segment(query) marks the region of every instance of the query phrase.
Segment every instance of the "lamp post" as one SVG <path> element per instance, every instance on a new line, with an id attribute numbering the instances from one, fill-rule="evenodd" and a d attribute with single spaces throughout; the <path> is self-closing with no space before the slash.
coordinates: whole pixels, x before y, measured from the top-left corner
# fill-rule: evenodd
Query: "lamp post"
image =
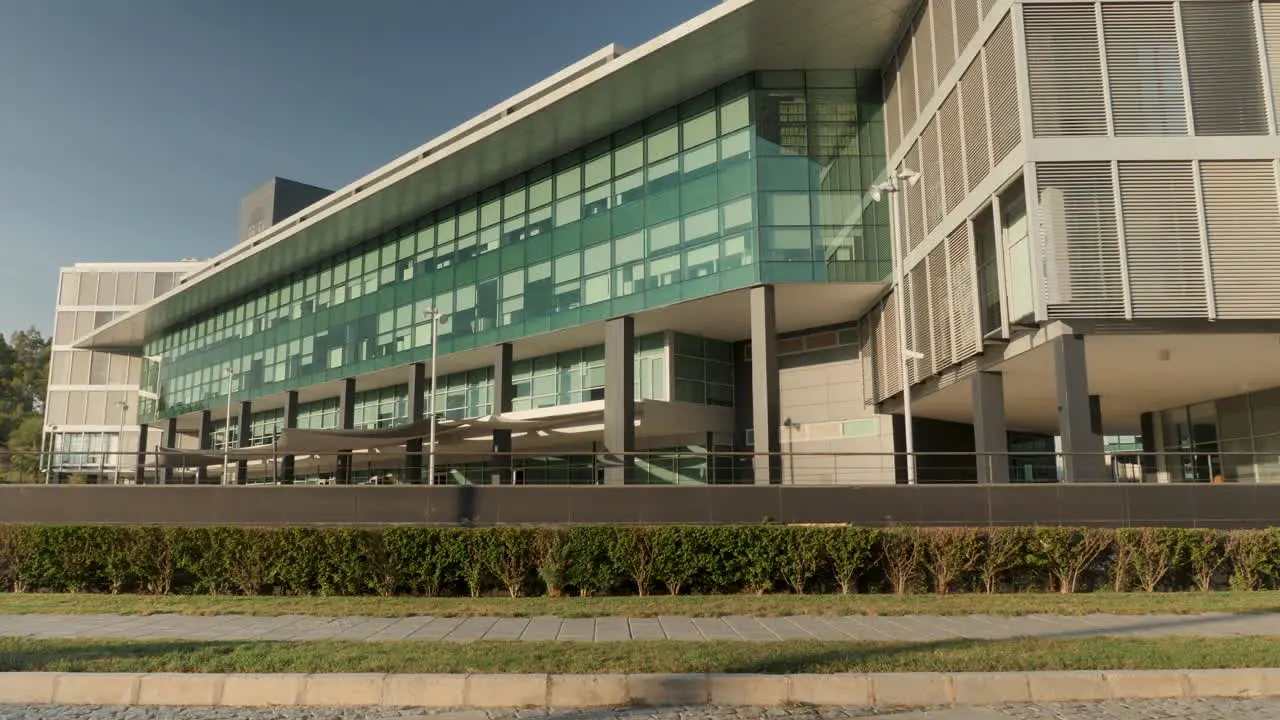
<path id="1" fill-rule="evenodd" d="M 52 425 L 49 430 L 48 455 L 46 469 L 46 484 L 51 484 L 53 467 L 57 443 L 57 425 Z"/>
<path id="2" fill-rule="evenodd" d="M 114 404 L 119 410 L 120 415 L 119 420 L 119 428 L 117 436 L 117 448 L 113 484 L 120 485 L 120 474 L 123 457 L 123 432 L 125 421 L 125 415 L 129 407 L 127 401 L 118 401 Z"/>
<path id="3" fill-rule="evenodd" d="M 224 446 L 222 475 L 220 483 L 224 485 L 228 483 L 229 454 L 231 438 L 230 432 L 231 428 L 232 395 L 235 378 L 237 374 L 231 367 L 227 367 L 223 374 L 227 382 L 227 391 L 226 414 L 224 428 Z"/>
<path id="4" fill-rule="evenodd" d="M 423 314 L 425 319 L 431 324 L 431 364 L 429 413 L 429 441 L 428 484 L 435 484 L 436 436 L 436 420 L 437 369 L 439 325 L 448 321 L 449 316 L 434 306 L 425 310 Z"/>
<path id="5" fill-rule="evenodd" d="M 903 236 L 898 209 L 899 205 L 898 195 L 902 192 L 904 181 L 909 189 L 920 181 L 920 173 L 904 168 L 891 172 L 889 180 L 872 187 L 872 199 L 878 203 L 886 194 L 890 200 L 891 223 L 891 256 L 893 268 L 893 283 L 896 312 L 898 316 L 899 370 L 902 376 L 905 449 L 907 457 L 907 483 L 915 486 L 918 477 L 914 443 L 914 432 L 911 399 L 910 360 L 922 359 L 923 355 L 908 348 L 907 320 L 904 293 L 904 261 L 901 243 Z"/>

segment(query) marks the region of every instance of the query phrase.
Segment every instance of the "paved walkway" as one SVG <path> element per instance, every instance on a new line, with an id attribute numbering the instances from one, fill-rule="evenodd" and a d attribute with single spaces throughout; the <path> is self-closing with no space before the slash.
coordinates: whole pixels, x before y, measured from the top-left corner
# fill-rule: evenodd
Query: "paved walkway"
<path id="1" fill-rule="evenodd" d="M 910 713 L 877 712 L 866 708 L 721 708 L 708 706 L 647 709 L 564 711 L 549 710 L 491 711 L 428 711 L 409 709 L 351 708 L 278 708 L 266 709 L 61 706 L 0 706 L 0 720 L 158 720 L 165 717 L 192 720 L 854 720 L 865 717 L 881 720 L 1273 720 L 1280 715 L 1280 699 L 1218 699 L 1214 700 L 1170 700 L 1011 706 L 996 708 L 962 708 Z"/>
<path id="2" fill-rule="evenodd" d="M 0 615 L 0 636 L 43 638 L 104 638 L 208 640 L 343 640 L 366 641 L 416 640 L 475 641 L 482 640 L 523 641 L 727 640 L 736 641 L 820 640 L 925 642 L 956 639 L 1056 638 L 1107 635 L 1146 637 L 1179 635 L 1210 636 L 1255 635 L 1280 636 L 1280 613 L 1242 615 L 1221 614 L 1120 616 L 1114 615 L 1062 616 L 1034 615 L 1014 617 L 974 616 L 876 616 L 826 617 L 816 616 L 695 618 L 676 616 L 649 618 L 440 618 L 422 616 L 399 618 L 283 616 L 269 617 L 236 615 L 198 616 L 163 614 L 144 616 L 104 615 Z"/>

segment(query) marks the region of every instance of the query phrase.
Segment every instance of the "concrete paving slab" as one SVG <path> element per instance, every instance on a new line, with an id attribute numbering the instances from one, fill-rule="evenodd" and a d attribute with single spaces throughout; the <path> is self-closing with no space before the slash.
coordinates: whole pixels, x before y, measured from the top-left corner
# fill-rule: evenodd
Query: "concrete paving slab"
<path id="1" fill-rule="evenodd" d="M 520 639 L 526 641 L 536 641 L 555 640 L 559 635 L 564 621 L 560 618 L 548 617 L 533 617 L 529 622 Z"/>
<path id="2" fill-rule="evenodd" d="M 595 635 L 595 618 L 574 618 L 564 620 L 556 639 L 561 641 L 584 642 L 594 641 Z"/>
<path id="3" fill-rule="evenodd" d="M 698 641 L 704 639 L 693 623 L 691 618 L 678 616 L 660 616 L 658 620 L 666 639 L 675 640 Z"/>

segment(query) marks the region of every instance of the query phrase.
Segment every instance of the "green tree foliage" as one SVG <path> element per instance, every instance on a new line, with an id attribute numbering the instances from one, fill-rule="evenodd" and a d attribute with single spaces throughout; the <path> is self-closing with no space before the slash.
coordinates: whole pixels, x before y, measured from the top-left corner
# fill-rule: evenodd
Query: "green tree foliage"
<path id="1" fill-rule="evenodd" d="M 34 328 L 13 332 L 7 338 L 0 333 L 0 447 L 15 453 L 38 453 L 41 449 L 43 404 L 46 394 L 51 342 Z M 34 476 L 38 468 L 38 460 L 34 456 L 13 458 L 13 469 L 22 474 Z"/>

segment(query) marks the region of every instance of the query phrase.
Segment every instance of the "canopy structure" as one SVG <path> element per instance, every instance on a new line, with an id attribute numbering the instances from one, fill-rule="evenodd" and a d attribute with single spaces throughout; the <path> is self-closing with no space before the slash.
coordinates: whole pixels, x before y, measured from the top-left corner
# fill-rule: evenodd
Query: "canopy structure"
<path id="1" fill-rule="evenodd" d="M 350 430 L 327 429 L 319 430 L 290 428 L 283 430 L 274 443 L 226 450 L 195 450 L 176 448 L 158 448 L 159 461 L 164 467 L 177 468 L 203 467 L 221 464 L 225 461 L 270 461 L 285 455 L 298 456 L 332 456 L 338 453 L 357 452 L 398 458 L 403 457 L 405 445 L 410 441 L 427 439 L 430 433 L 430 420 L 389 428 Z M 516 436 L 534 434 L 545 436 L 569 428 L 598 424 L 602 421 L 602 409 L 559 414 L 536 418 L 514 418 L 498 414 L 466 419 L 443 419 L 436 422 L 436 449 L 477 451 L 473 441 L 486 440 L 494 430 L 509 430 Z M 644 402 L 637 403 L 636 417 L 642 417 Z"/>

